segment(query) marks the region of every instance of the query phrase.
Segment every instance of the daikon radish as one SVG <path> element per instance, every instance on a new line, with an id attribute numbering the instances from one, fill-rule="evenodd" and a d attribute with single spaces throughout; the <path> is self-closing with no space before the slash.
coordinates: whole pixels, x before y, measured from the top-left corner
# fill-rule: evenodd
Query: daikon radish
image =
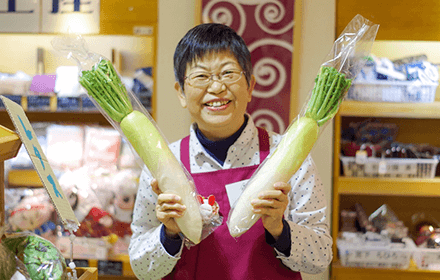
<path id="1" fill-rule="evenodd" d="M 102 59 L 98 64 L 93 66 L 92 70 L 88 71 L 82 71 L 82 75 L 79 79 L 80 84 L 86 89 L 91 97 L 95 100 L 111 119 L 118 123 L 122 132 L 158 182 L 159 187 L 162 192 L 177 194 L 182 198 L 181 203 L 187 207 L 185 214 L 181 217 L 175 220 L 185 237 L 195 244 L 200 243 L 202 232 L 202 220 L 194 188 L 189 179 L 188 175 L 169 148 L 167 143 L 152 121 L 143 113 L 133 109 L 130 99 L 126 90 L 113 66 L 109 61 Z"/>
<path id="2" fill-rule="evenodd" d="M 265 160 L 249 181 L 229 216 L 228 222 L 228 226 L 231 236 L 238 237 L 252 227 L 261 216 L 253 213 L 252 208 L 251 201 L 257 198 L 260 192 L 271 189 L 276 182 L 286 182 L 295 174 L 309 154 L 318 137 L 320 128 L 337 113 L 341 101 L 345 93 L 351 85 L 351 79 L 346 79 L 344 74 L 339 73 L 334 67 L 321 67 L 320 73 L 315 81 L 315 85 L 306 111 L 305 116 L 299 118 L 289 126 L 281 141 L 271 156 Z"/>

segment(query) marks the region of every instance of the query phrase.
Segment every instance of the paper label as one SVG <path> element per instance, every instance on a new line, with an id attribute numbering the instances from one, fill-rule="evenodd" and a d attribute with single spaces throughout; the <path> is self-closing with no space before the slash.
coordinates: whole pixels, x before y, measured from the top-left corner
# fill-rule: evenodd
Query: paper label
<path id="1" fill-rule="evenodd" d="M 231 207 L 233 207 L 238 199 L 244 191 L 246 184 L 249 180 L 245 180 L 241 181 L 233 183 L 226 185 L 225 186 L 229 202 Z"/>
<path id="2" fill-rule="evenodd" d="M 381 174 L 382 175 L 387 173 L 387 164 L 385 160 L 381 160 L 379 163 L 378 170 L 378 174 Z"/>
<path id="3" fill-rule="evenodd" d="M 366 163 L 368 156 L 367 151 L 365 150 L 358 150 L 356 153 L 355 160 L 356 164 L 360 165 L 364 165 Z"/>
<path id="4" fill-rule="evenodd" d="M 67 198 L 64 194 L 52 169 L 38 141 L 35 133 L 22 107 L 14 102 L 5 97 L 0 96 L 15 127 L 19 136 L 27 151 L 35 168 L 59 215 L 64 225 L 72 224 L 73 222 L 76 226 L 80 225 L 75 215 Z"/>

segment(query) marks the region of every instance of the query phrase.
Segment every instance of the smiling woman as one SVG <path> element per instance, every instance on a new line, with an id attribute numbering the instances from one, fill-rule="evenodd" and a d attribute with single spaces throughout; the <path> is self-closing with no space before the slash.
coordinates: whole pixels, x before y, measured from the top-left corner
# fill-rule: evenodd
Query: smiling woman
<path id="1" fill-rule="evenodd" d="M 234 55 L 226 51 L 218 53 L 208 53 L 207 55 L 188 65 L 185 78 L 184 91 L 177 81 L 175 85 L 182 107 L 187 108 L 191 116 L 198 125 L 198 129 L 210 140 L 220 140 L 229 137 L 243 125 L 246 111 L 247 105 L 251 100 L 253 88 L 255 84 L 255 79 L 251 75 L 249 85 L 243 77 L 243 72 L 238 62 Z"/>
<path id="2" fill-rule="evenodd" d="M 192 249 L 187 249 L 179 235 L 180 229 L 173 220 L 186 213 L 184 202 L 173 193 L 162 192 L 150 170 L 145 169 L 142 174 L 132 224 L 133 233 L 129 250 L 132 268 L 137 277 L 147 279 L 284 279 L 297 280 L 302 278 L 299 272 L 318 273 L 323 271 L 331 260 L 331 239 L 326 218 L 326 200 L 322 198 L 323 190 L 313 162 L 310 157 L 301 165 L 300 172 L 285 182 L 276 182 L 270 190 L 262 192 L 252 203 L 253 210 L 261 213 L 261 219 L 248 231 L 237 239 L 232 238 L 225 221 Z M 188 136 L 171 144 L 170 149 L 192 175 L 198 193 L 204 197 L 214 196 L 224 221 L 228 218 L 232 206 L 241 194 L 242 187 L 281 140 L 282 136 L 256 127 L 252 118 L 246 111 L 255 85 L 250 54 L 242 38 L 228 26 L 213 23 L 199 25 L 190 30 L 179 43 L 174 54 L 175 88 L 182 107 L 187 109 L 193 121 Z"/>

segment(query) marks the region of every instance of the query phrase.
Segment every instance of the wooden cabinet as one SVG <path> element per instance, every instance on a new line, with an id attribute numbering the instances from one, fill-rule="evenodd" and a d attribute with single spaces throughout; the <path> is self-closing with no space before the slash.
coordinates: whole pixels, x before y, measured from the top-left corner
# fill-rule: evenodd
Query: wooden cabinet
<path id="1" fill-rule="evenodd" d="M 440 218 L 440 206 L 438 198 L 440 194 L 440 177 L 429 179 L 401 178 L 375 178 L 343 177 L 340 163 L 341 131 L 348 126 L 350 122 L 357 122 L 372 118 L 376 118 L 385 123 L 395 123 L 400 127 L 396 141 L 407 143 L 428 143 L 440 147 L 440 134 L 436 128 L 440 127 L 440 101 L 428 104 L 406 103 L 374 103 L 355 101 L 344 101 L 341 105 L 339 113 L 335 117 L 334 163 L 332 223 L 332 234 L 334 241 L 334 260 L 332 264 L 332 280 L 361 279 L 440 279 L 440 271 L 432 271 L 420 270 L 412 263 L 408 270 L 386 269 L 351 268 L 341 266 L 338 259 L 336 241 L 339 233 L 340 211 L 346 209 L 353 209 L 355 203 L 359 202 L 364 208 L 368 215 L 385 203 L 390 206 L 407 227 L 411 227 L 411 217 L 415 212 L 424 211 Z"/>
<path id="2" fill-rule="evenodd" d="M 108 0 L 104 1 L 101 1 L 100 16 L 100 34 L 107 35 L 153 35 L 148 33 L 150 32 L 149 27 L 152 27 L 152 32 L 156 33 L 158 1 L 156 0 L 126 0 L 122 1 L 114 0 Z"/>
<path id="3" fill-rule="evenodd" d="M 380 25 L 379 31 L 377 35 L 377 40 L 402 40 L 411 41 L 415 40 L 426 41 L 440 41 L 440 22 L 439 18 L 440 14 L 440 1 L 436 0 L 421 0 L 417 1 L 409 0 L 390 1 L 376 0 L 336 0 L 336 31 L 337 35 L 341 33 L 345 27 L 356 14 L 360 14 L 364 17 Z"/>

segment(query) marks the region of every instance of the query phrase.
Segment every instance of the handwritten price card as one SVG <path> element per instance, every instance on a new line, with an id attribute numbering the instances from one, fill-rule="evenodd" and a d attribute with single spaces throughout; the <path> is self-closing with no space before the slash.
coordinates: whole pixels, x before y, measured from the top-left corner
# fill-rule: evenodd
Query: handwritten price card
<path id="1" fill-rule="evenodd" d="M 24 144 L 33 164 L 57 211 L 63 223 L 68 228 L 76 229 L 79 225 L 79 223 L 73 211 L 67 198 L 64 194 L 52 169 L 40 145 L 28 119 L 22 107 L 14 102 L 3 96 L 0 96 L 23 144 Z"/>

